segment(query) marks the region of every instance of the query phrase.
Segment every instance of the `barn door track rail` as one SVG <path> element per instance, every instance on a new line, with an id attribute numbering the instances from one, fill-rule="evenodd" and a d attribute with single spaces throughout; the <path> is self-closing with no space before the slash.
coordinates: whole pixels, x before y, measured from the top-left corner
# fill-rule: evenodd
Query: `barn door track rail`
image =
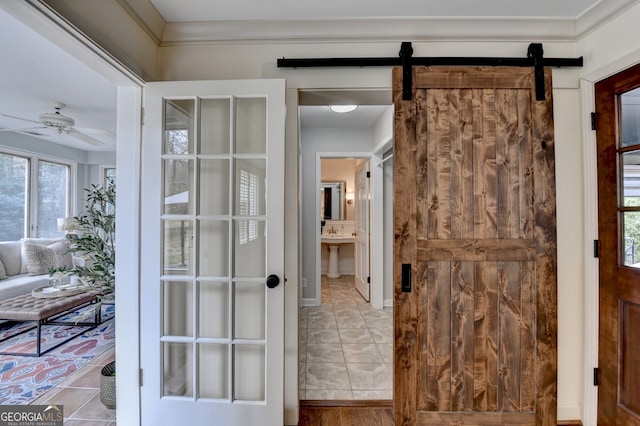
<path id="1" fill-rule="evenodd" d="M 413 50 L 411 42 L 402 42 L 398 57 L 329 58 L 307 58 L 293 59 L 281 58 L 277 60 L 277 67 L 282 68 L 331 67 L 368 67 L 403 66 L 403 100 L 411 100 L 412 80 L 412 66 L 497 66 L 530 67 L 534 68 L 536 96 L 537 101 L 545 100 L 544 67 L 583 67 L 583 58 L 543 58 L 543 45 L 539 43 L 531 43 L 528 47 L 527 58 L 476 57 L 413 57 Z"/>

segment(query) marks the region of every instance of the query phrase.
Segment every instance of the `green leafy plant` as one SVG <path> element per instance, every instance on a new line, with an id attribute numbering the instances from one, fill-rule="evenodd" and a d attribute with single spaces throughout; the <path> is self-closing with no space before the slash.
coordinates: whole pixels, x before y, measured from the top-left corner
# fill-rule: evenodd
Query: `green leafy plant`
<path id="1" fill-rule="evenodd" d="M 105 294 L 112 293 L 115 281 L 115 183 L 111 182 L 105 187 L 93 184 L 86 190 L 87 200 L 84 213 L 74 218 L 78 224 L 78 234 L 68 234 L 71 252 L 85 260 L 85 266 L 76 266 L 68 272 L 78 276 L 83 283 Z"/>

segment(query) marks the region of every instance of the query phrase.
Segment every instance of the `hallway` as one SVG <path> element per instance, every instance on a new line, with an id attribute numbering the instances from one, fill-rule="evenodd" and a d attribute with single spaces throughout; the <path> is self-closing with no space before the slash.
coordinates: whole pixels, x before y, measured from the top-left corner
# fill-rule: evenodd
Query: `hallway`
<path id="1" fill-rule="evenodd" d="M 322 275 L 322 304 L 318 306 L 301 308 L 299 316 L 299 359 L 300 365 L 299 394 L 301 400 L 371 400 L 392 399 L 393 365 L 393 341 L 392 312 L 391 308 L 373 309 L 354 288 L 354 276 L 345 276 L 335 279 L 330 279 Z"/>

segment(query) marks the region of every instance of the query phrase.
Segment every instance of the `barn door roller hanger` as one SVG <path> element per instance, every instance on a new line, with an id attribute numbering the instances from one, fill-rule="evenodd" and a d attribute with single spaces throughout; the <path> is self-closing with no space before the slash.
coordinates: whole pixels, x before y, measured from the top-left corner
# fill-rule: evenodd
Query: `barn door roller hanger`
<path id="1" fill-rule="evenodd" d="M 412 86 L 412 66 L 498 66 L 533 67 L 535 76 L 536 99 L 540 101 L 545 100 L 544 66 L 559 67 L 583 67 L 583 58 L 543 58 L 543 45 L 539 43 L 531 43 L 528 47 L 527 58 L 472 57 L 413 57 L 413 50 L 411 42 L 402 42 L 399 57 L 339 58 L 312 58 L 290 59 L 282 58 L 277 60 L 278 68 L 329 67 L 364 67 L 387 66 L 403 66 L 403 100 L 411 100 Z"/>

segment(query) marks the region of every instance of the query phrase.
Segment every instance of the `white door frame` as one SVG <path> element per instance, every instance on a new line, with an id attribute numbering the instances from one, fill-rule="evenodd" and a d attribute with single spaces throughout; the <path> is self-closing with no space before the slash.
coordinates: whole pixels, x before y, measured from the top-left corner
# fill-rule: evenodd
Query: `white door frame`
<path id="1" fill-rule="evenodd" d="M 370 240 L 371 296 L 371 306 L 380 310 L 383 306 L 383 276 L 382 272 L 383 256 L 383 246 L 382 242 L 383 234 L 382 208 L 383 202 L 382 198 L 383 192 L 383 175 L 381 167 L 373 167 L 380 161 L 379 157 L 369 152 L 317 152 L 315 168 L 315 194 L 319 193 L 321 182 L 321 159 L 326 158 L 361 158 L 369 160 L 371 165 L 371 176 L 370 189 L 372 196 L 370 215 L 371 236 Z M 316 287 L 315 298 L 320 304 L 321 298 L 321 237 L 319 231 L 315 235 L 315 265 Z M 315 212 L 320 212 L 320 202 L 319 197 L 315 197 Z M 377 265 L 375 269 L 373 265 Z"/>

